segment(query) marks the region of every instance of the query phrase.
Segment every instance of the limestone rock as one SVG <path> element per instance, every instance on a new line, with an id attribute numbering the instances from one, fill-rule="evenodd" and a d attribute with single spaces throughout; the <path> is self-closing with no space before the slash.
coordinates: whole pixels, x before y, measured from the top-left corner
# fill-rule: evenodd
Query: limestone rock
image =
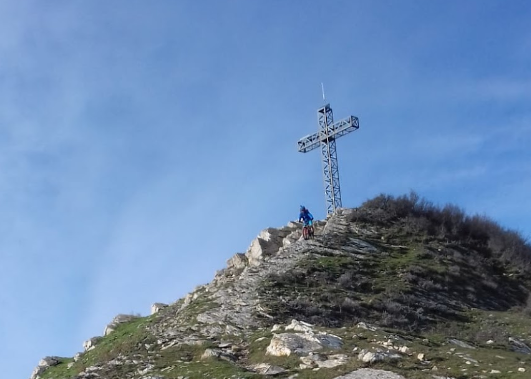
<path id="1" fill-rule="evenodd" d="M 368 324 L 364 322 L 360 322 L 356 325 L 358 329 L 359 328 L 372 331 L 376 331 L 378 328 Z"/>
<path id="2" fill-rule="evenodd" d="M 288 356 L 293 353 L 302 355 L 324 348 L 322 347 L 336 349 L 342 346 L 342 342 L 339 337 L 323 333 L 315 334 L 311 334 L 307 333 L 303 334 L 295 333 L 283 333 L 281 334 L 275 334 L 266 350 L 266 354 L 276 356 Z"/>
<path id="3" fill-rule="evenodd" d="M 240 269 L 245 268 L 248 264 L 248 260 L 244 253 L 236 253 L 235 255 L 230 258 L 227 262 L 227 267 L 230 268 Z"/>
<path id="4" fill-rule="evenodd" d="M 39 362 L 39 366 L 43 367 L 47 367 L 54 366 L 60 363 L 59 357 L 53 356 L 49 356 L 44 358 Z"/>
<path id="5" fill-rule="evenodd" d="M 152 315 L 159 312 L 161 310 L 167 307 L 168 307 L 168 305 L 163 303 L 154 303 L 151 307 L 151 315 Z"/>
<path id="6" fill-rule="evenodd" d="M 465 342 L 455 339 L 449 339 L 448 342 L 452 344 L 456 345 L 463 348 L 471 349 L 475 349 L 475 347 Z"/>
<path id="7" fill-rule="evenodd" d="M 511 349 L 516 352 L 524 354 L 531 354 L 531 348 L 524 343 L 512 337 L 509 337 L 509 341 L 511 346 Z"/>
<path id="8" fill-rule="evenodd" d="M 144 375 L 153 370 L 154 366 L 155 365 L 149 364 L 147 366 L 142 369 L 138 370 L 138 372 L 140 375 Z"/>
<path id="9" fill-rule="evenodd" d="M 398 374 L 394 373 L 390 371 L 373 369 L 367 368 L 363 368 L 354 371 L 348 374 L 341 376 L 333 378 L 336 379 L 405 379 L 404 377 Z"/>
<path id="10" fill-rule="evenodd" d="M 184 299 L 183 304 L 181 308 L 181 310 L 190 304 L 194 299 L 194 293 L 190 293 L 186 295 Z"/>
<path id="11" fill-rule="evenodd" d="M 96 346 L 99 341 L 101 341 L 102 337 L 98 336 L 94 337 L 93 337 L 88 340 L 83 342 L 83 346 L 84 352 L 86 352 L 92 350 Z"/>
<path id="12" fill-rule="evenodd" d="M 399 354 L 387 351 L 385 352 L 379 351 L 373 352 L 363 349 L 358 355 L 358 360 L 359 360 L 365 363 L 373 363 L 388 360 L 397 360 L 402 358 Z"/>
<path id="13" fill-rule="evenodd" d="M 247 258 L 250 266 L 258 266 L 264 259 L 277 253 L 281 247 L 284 247 L 284 239 L 290 235 L 293 231 L 291 228 L 287 227 L 286 228 L 280 229 L 269 228 L 262 231 L 255 240 L 253 240 L 245 255 Z"/>
<path id="14" fill-rule="evenodd" d="M 285 327 L 285 330 L 291 330 L 300 332 L 304 332 L 308 333 L 313 331 L 312 327 L 313 325 L 300 321 L 293 319 L 291 323 Z"/>
<path id="15" fill-rule="evenodd" d="M 347 363 L 349 359 L 348 355 L 342 354 L 337 354 L 326 357 L 322 355 L 318 354 L 314 354 L 310 353 L 308 356 L 300 358 L 304 365 L 310 367 L 329 368 L 333 368 Z"/>
<path id="16" fill-rule="evenodd" d="M 31 375 L 30 379 L 36 379 L 40 378 L 40 375 L 48 368 L 52 366 L 58 365 L 60 362 L 60 358 L 58 357 L 52 356 L 48 356 L 42 359 L 41 359 L 38 365 L 33 371 Z"/>
<path id="17" fill-rule="evenodd" d="M 117 327 L 118 325 L 132 321 L 139 318 L 139 316 L 122 314 L 118 314 L 120 315 L 115 316 L 111 323 L 106 326 L 104 332 L 104 336 L 106 336 L 113 332 Z"/>
<path id="18" fill-rule="evenodd" d="M 266 355 L 281 356 L 289 356 L 293 353 L 300 354 L 306 354 L 322 348 L 322 345 L 314 339 L 311 335 L 290 333 L 284 333 L 280 334 L 275 334 L 266 350 Z"/>
<path id="19" fill-rule="evenodd" d="M 218 323 L 219 320 L 217 318 L 212 315 L 206 313 L 202 313 L 196 316 L 197 321 L 204 324 L 214 324 Z"/>
<path id="20" fill-rule="evenodd" d="M 254 365 L 250 367 L 250 369 L 262 375 L 275 375 L 280 374 L 285 372 L 287 371 L 283 368 L 278 366 L 271 365 L 266 363 L 262 363 L 260 364 Z"/>
<path id="21" fill-rule="evenodd" d="M 307 367 L 305 368 L 313 367 L 317 367 L 317 361 L 321 361 L 325 360 L 325 357 L 317 353 L 309 353 L 309 355 L 300 357 L 301 363 Z"/>
<path id="22" fill-rule="evenodd" d="M 324 348 L 338 349 L 342 347 L 343 343 L 340 337 L 327 333 L 319 333 L 314 335 L 314 337 Z"/>
<path id="23" fill-rule="evenodd" d="M 204 360 L 212 358 L 217 358 L 221 356 L 222 351 L 219 349 L 210 349 L 210 348 L 205 350 L 201 357 L 201 360 Z"/>
<path id="24" fill-rule="evenodd" d="M 378 252 L 378 249 L 369 243 L 359 239 L 355 238 L 350 238 L 349 242 L 349 246 L 344 248 L 346 252 L 347 251 L 351 253 L 369 254 Z"/>

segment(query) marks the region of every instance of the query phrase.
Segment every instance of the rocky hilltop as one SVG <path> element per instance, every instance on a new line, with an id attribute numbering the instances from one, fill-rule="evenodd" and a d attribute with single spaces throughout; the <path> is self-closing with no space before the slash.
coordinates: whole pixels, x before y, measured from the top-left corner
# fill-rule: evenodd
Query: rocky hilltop
<path id="1" fill-rule="evenodd" d="M 382 195 L 366 202 L 356 209 L 341 209 L 324 221 L 316 222 L 316 239 L 306 241 L 301 238 L 300 224 L 290 222 L 286 227 L 266 229 L 253 241 L 246 253 L 235 254 L 209 284 L 203 285 L 173 304 L 154 303 L 149 317 L 118 315 L 105 329 L 103 336 L 91 338 L 83 343 L 83 351 L 72 358 L 45 357 L 31 375 L 31 379 L 115 379 L 256 378 L 260 377 L 360 379 L 531 378 L 531 372 L 531 268 L 531 247 L 515 232 L 504 229 L 486 217 L 468 216 L 455 206 L 437 207 L 413 194 L 396 198 Z"/>

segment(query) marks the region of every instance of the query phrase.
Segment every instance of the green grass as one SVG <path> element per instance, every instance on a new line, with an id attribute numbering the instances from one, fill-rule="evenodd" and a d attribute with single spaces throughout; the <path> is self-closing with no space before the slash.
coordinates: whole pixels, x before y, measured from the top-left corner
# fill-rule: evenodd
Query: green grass
<path id="1" fill-rule="evenodd" d="M 68 368 L 69 363 L 73 362 L 73 358 L 59 357 L 59 364 L 55 366 L 48 368 L 44 373 L 39 376 L 44 379 L 59 378 L 70 378 L 73 374 L 73 370 Z"/>
<path id="2" fill-rule="evenodd" d="M 81 358 L 68 369 L 66 365 L 74 360 L 70 358 L 62 360 L 60 364 L 49 368 L 41 375 L 42 379 L 58 379 L 69 378 L 84 370 L 85 368 L 109 361 L 116 358 L 121 354 L 128 356 L 134 353 L 146 356 L 147 352 L 145 348 L 142 348 L 144 344 L 151 344 L 155 342 L 154 337 L 147 331 L 146 326 L 152 322 L 153 316 L 136 319 L 127 323 L 120 324 L 113 332 L 108 335 L 103 337 L 93 349 L 82 354 Z M 127 365 L 121 368 L 127 371 Z"/>
<path id="3" fill-rule="evenodd" d="M 229 362 L 216 358 L 212 358 L 205 360 L 201 360 L 201 356 L 207 348 L 212 348 L 216 345 L 208 342 L 201 345 L 181 345 L 169 348 L 159 352 L 155 358 L 155 367 L 152 373 L 162 375 L 166 378 L 171 379 L 185 376 L 191 378 L 209 378 L 230 377 L 234 375 L 243 378 L 252 378 L 256 376 L 242 368 Z"/>
<path id="4" fill-rule="evenodd" d="M 263 319 L 264 326 L 246 338 L 227 335 L 196 345 L 177 345 L 161 351 L 148 327 L 164 318 L 171 318 L 171 324 L 183 327 L 196 325 L 196 316 L 219 306 L 203 288 L 196 293 L 200 295 L 181 311 L 177 312 L 175 307 L 153 316 L 138 319 L 122 325 L 99 342 L 95 349 L 86 353 L 68 369 L 71 358 L 60 358 L 60 364 L 44 372 L 43 379 L 69 379 L 87 367 L 104 363 L 121 355 L 151 363 L 155 366 L 147 375 L 159 375 L 168 379 L 187 378 L 257 378 L 262 376 L 248 371 L 246 367 L 263 362 L 288 370 L 278 378 L 286 378 L 296 373 L 298 379 L 331 379 L 362 367 L 371 367 L 396 372 L 410 379 L 425 379 L 433 374 L 461 379 L 489 378 L 498 379 L 527 379 L 531 374 L 531 356 L 512 351 L 508 337 L 520 338 L 531 346 L 531 318 L 522 313 L 523 297 L 530 283 L 529 279 L 515 276 L 502 262 L 493 261 L 483 250 L 474 250 L 474 246 L 456 245 L 443 238 L 413 233 L 396 224 L 382 230 L 382 234 L 365 240 L 375 246 L 380 252 L 360 257 L 340 250 L 341 244 L 348 243 L 348 239 L 329 242 L 339 253 L 311 253 L 304 257 L 289 272 L 273 274 L 265 280 L 258 293 L 262 305 L 275 319 Z M 287 357 L 275 357 L 264 354 L 273 336 L 269 328 L 273 323 L 288 324 L 293 318 L 315 324 L 314 330 L 327 332 L 342 337 L 343 347 L 337 350 L 320 350 L 320 354 L 345 354 L 351 357 L 347 364 L 331 369 L 300 369 L 301 359 L 295 353 Z M 386 349 L 380 342 L 399 339 L 394 345 L 408 347 L 411 351 L 396 362 L 380 362 L 370 366 L 357 360 L 359 350 Z M 218 347 L 220 338 L 240 347 L 234 351 L 237 363 L 217 358 L 200 360 L 205 349 Z M 132 365 L 121 365 L 101 374 L 107 379 L 122 379 L 139 367 Z M 380 326 L 376 331 L 368 331 L 355 326 L 359 320 Z M 450 337 L 472 344 L 477 349 L 468 349 L 449 343 Z M 158 351 L 146 351 L 144 344 L 152 344 Z M 418 353 L 426 354 L 425 363 L 416 358 Z M 517 372 L 520 367 L 526 368 L 526 373 Z M 500 374 L 491 374 L 490 370 L 500 370 Z"/>

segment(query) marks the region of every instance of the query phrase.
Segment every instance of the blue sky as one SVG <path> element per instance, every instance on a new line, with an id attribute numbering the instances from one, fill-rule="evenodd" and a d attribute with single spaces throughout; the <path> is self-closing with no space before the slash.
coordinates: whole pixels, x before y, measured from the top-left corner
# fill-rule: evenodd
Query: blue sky
<path id="1" fill-rule="evenodd" d="M 40 358 L 46 355 L 71 356 L 82 349 L 82 341 L 102 333 L 105 325 L 118 313 L 148 313 L 152 302 L 173 302 L 212 277 L 232 254 L 244 251 L 262 228 L 283 225 L 297 217 L 299 204 L 305 204 L 319 219 L 326 215 L 319 152 L 297 154 L 296 140 L 317 130 L 316 109 L 322 105 L 321 82 L 337 119 L 353 114 L 360 118 L 361 129 L 337 141 L 344 206 L 354 206 L 380 193 L 403 194 L 412 189 L 436 203 L 455 203 L 471 213 L 487 214 L 505 226 L 531 236 L 531 106 L 531 4 L 526 1 L 222 1 L 5 1 L 0 2 L 0 342 L 0 363 L 5 378 L 27 378 Z"/>

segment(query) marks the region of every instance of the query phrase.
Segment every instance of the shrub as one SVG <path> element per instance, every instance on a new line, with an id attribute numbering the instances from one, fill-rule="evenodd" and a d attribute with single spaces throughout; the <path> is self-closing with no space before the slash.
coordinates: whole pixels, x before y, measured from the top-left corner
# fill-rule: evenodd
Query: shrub
<path id="1" fill-rule="evenodd" d="M 414 192 L 396 197 L 389 195 L 381 194 L 364 202 L 352 216 L 352 220 L 358 222 L 369 222 L 383 225 L 400 224 L 405 234 L 423 234 L 463 244 L 473 244 L 476 250 L 486 254 L 490 254 L 524 272 L 531 272 L 531 246 L 525 238 L 519 232 L 506 229 L 484 215 L 467 216 L 463 209 L 453 204 L 449 204 L 439 207 L 424 199 Z"/>
<path id="2" fill-rule="evenodd" d="M 347 272 L 343 274 L 338 278 L 338 282 L 342 287 L 346 288 L 350 288 L 352 286 L 353 276 L 352 272 Z"/>
<path id="3" fill-rule="evenodd" d="M 345 297 L 341 305 L 342 310 L 348 312 L 352 314 L 356 312 L 356 309 L 360 307 L 360 305 L 359 301 L 352 300 L 351 298 Z"/>
<path id="4" fill-rule="evenodd" d="M 422 279 L 424 280 L 419 280 L 418 284 L 420 288 L 421 288 L 427 291 L 437 291 L 442 289 L 442 285 L 438 283 L 436 283 L 432 280 L 428 280 Z"/>

